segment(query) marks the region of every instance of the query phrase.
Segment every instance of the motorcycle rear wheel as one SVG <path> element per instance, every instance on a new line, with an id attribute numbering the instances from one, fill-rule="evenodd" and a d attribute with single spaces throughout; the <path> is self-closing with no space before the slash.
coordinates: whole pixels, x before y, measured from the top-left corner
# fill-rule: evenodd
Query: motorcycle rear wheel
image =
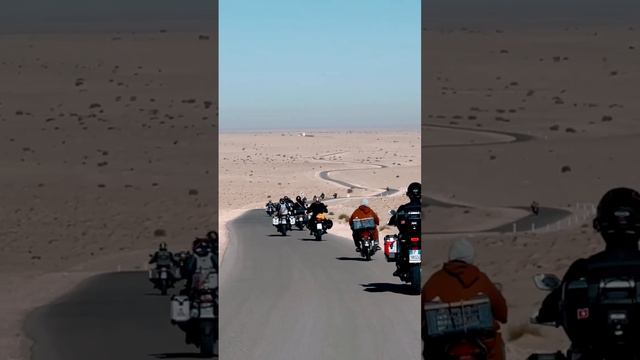
<path id="1" fill-rule="evenodd" d="M 214 325 L 212 321 L 205 321 L 201 324 L 200 331 L 201 335 L 200 348 L 200 352 L 202 356 L 209 357 L 213 357 L 214 353 L 214 343 L 215 343 L 213 327 Z"/>
<path id="2" fill-rule="evenodd" d="M 167 295 L 167 291 L 168 287 L 167 280 L 165 279 L 161 279 L 159 288 L 160 286 L 161 295 Z"/>
<path id="3" fill-rule="evenodd" d="M 413 294 L 420 294 L 421 290 L 421 285 L 420 266 L 412 266 L 409 270 L 409 276 L 410 286 Z"/>

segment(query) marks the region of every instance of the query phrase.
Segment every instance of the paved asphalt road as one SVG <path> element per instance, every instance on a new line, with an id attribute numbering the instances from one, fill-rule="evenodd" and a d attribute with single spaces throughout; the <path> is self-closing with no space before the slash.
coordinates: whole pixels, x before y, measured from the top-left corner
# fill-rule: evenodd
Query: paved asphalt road
<path id="1" fill-rule="evenodd" d="M 159 295 L 159 291 L 153 289 L 152 284 L 148 281 L 146 272 L 122 272 L 101 275 L 91 278 L 72 292 L 55 302 L 37 310 L 28 317 L 26 325 L 27 334 L 35 341 L 32 360 L 130 360 L 157 359 L 187 359 L 199 357 L 197 347 L 184 344 L 184 333 L 176 326 L 170 325 L 169 310 L 169 297 Z"/>
<path id="2" fill-rule="evenodd" d="M 535 139 L 533 135 L 512 132 L 493 130 L 488 129 L 464 127 L 433 124 L 426 124 L 422 126 L 424 127 L 439 128 L 452 130 L 473 132 L 478 133 L 484 133 L 511 137 L 511 140 L 505 141 L 497 141 L 474 143 L 474 142 L 462 144 L 432 144 L 430 145 L 426 144 L 421 146 L 422 149 L 431 148 L 453 148 L 466 147 L 489 146 L 509 144 L 525 142 L 531 141 Z"/>
<path id="3" fill-rule="evenodd" d="M 285 237 L 279 235 L 271 224 L 270 219 L 262 210 L 255 210 L 231 223 L 231 240 L 221 269 L 221 322 L 220 357 L 225 360 L 271 360 L 292 359 L 319 360 L 344 359 L 363 360 L 386 359 L 420 359 L 421 344 L 419 296 L 408 294 L 408 287 L 392 276 L 394 265 L 386 262 L 382 252 L 377 252 L 371 262 L 362 261 L 350 241 L 326 234 L 321 242 L 314 241 L 307 231 L 292 231 Z"/>

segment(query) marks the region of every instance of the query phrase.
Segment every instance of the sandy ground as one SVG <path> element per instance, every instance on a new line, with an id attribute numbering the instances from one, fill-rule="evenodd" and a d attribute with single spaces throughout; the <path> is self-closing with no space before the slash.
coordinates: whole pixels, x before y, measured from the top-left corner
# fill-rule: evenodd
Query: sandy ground
<path id="1" fill-rule="evenodd" d="M 535 136 L 530 142 L 472 147 L 436 147 L 423 149 L 423 182 L 429 186 L 425 192 L 475 205 L 476 215 L 463 222 L 463 210 L 433 208 L 430 221 L 441 229 L 456 231 L 487 225 L 487 220 L 494 216 L 506 219 L 501 212 L 492 213 L 487 210 L 515 206 L 526 206 L 535 199 L 543 206 L 576 209 L 576 203 L 596 203 L 607 189 L 617 186 L 639 187 L 640 173 L 632 164 L 636 163 L 640 132 L 637 115 L 640 106 L 635 99 L 634 86 L 640 81 L 638 30 L 622 26 L 610 28 L 574 27 L 565 30 L 531 29 L 526 31 L 502 29 L 423 31 L 425 75 L 423 88 L 425 113 L 423 122 L 474 128 L 518 132 Z M 532 277 L 537 272 L 552 272 L 562 275 L 572 260 L 601 250 L 602 243 L 590 227 L 590 218 L 580 217 L 584 221 L 563 224 L 552 232 L 511 235 L 474 235 L 470 237 L 476 246 L 478 266 L 497 282 L 502 282 L 510 310 L 510 321 L 503 331 L 507 343 L 510 359 L 524 359 L 532 351 L 553 351 L 567 348 L 566 337 L 560 330 L 526 324 L 545 294 L 534 288 Z M 425 240 L 427 276 L 439 268 L 445 259 L 450 241 L 462 236 L 432 236 Z M 456 138 L 441 140 L 442 132 L 423 127 L 423 137 L 427 142 L 460 143 Z M 461 216 L 460 221 L 452 221 L 448 216 Z"/>
<path id="2" fill-rule="evenodd" d="M 0 45 L 4 50 L 0 56 L 0 163 L 3 175 L 0 179 L 0 267 L 1 271 L 0 350 L 3 359 L 26 359 L 29 342 L 21 332 L 21 320 L 30 309 L 49 302 L 93 273 L 144 268 L 148 253 L 155 249 L 160 241 L 166 241 L 172 249 L 186 248 L 192 239 L 215 227 L 216 211 L 216 120 L 217 112 L 215 43 L 210 34 L 161 32 L 153 33 L 102 34 L 10 35 L 0 36 Z"/>
<path id="3" fill-rule="evenodd" d="M 367 131 L 308 131 L 306 137 L 294 132 L 221 133 L 220 141 L 220 228 L 224 229 L 227 223 L 247 209 L 263 207 L 269 199 L 277 202 L 280 197 L 286 195 L 293 199 L 301 193 L 309 199 L 324 192 L 329 199 L 336 192 L 339 199 L 326 202 L 335 225 L 331 232 L 351 239 L 351 234 L 347 224 L 340 217 L 349 216 L 360 203 L 362 197 L 368 197 L 372 208 L 378 213 L 382 221 L 389 221 L 388 210 L 396 208 L 407 200 L 403 194 L 409 183 L 420 180 L 420 135 L 417 131 L 391 132 L 383 130 Z M 318 174 L 323 171 L 331 171 L 329 177 L 362 187 L 349 192 L 349 188 L 321 179 Z M 383 191 L 387 187 L 404 190 L 394 196 L 382 198 L 370 197 Z M 221 234 L 220 253 L 224 254 L 229 234 L 224 230 Z M 271 220 L 265 214 L 265 221 Z M 389 233 L 389 228 L 382 235 Z"/>

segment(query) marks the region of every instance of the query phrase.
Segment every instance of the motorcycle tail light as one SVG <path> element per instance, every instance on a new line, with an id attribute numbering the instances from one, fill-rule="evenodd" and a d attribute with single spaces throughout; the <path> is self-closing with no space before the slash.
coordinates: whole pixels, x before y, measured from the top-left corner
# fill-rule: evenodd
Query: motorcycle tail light
<path id="1" fill-rule="evenodd" d="M 411 237 L 410 240 L 412 242 L 418 242 L 420 241 L 420 237 Z"/>
<path id="2" fill-rule="evenodd" d="M 453 357 L 460 360 L 475 360 L 477 355 L 481 354 L 481 349 L 473 344 L 467 342 L 456 345 L 450 349 L 449 354 Z"/>

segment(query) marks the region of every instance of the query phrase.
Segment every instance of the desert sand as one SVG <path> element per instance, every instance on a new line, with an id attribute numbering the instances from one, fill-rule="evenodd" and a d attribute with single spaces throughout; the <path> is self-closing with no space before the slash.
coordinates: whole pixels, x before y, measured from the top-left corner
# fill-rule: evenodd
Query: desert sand
<path id="1" fill-rule="evenodd" d="M 467 237 L 476 245 L 477 265 L 495 281 L 501 283 L 510 308 L 510 318 L 502 333 L 507 345 L 509 359 L 525 359 L 530 352 L 565 350 L 568 344 L 564 333 L 560 330 L 528 324 L 528 319 L 536 310 L 545 294 L 535 288 L 531 277 L 536 273 L 550 272 L 562 275 L 573 260 L 596 252 L 603 248 L 603 243 L 590 227 L 592 207 L 607 190 L 617 186 L 639 187 L 640 175 L 635 166 L 640 135 L 637 116 L 640 105 L 635 99 L 635 85 L 640 81 L 638 31 L 629 26 L 554 28 L 509 29 L 497 27 L 476 29 L 435 28 L 423 30 L 423 107 L 423 123 L 518 133 L 534 137 L 528 141 L 479 146 L 425 147 L 422 153 L 423 175 L 426 195 L 472 205 L 474 210 L 466 214 L 462 208 L 427 207 L 427 223 L 441 231 L 457 232 L 476 231 L 465 235 L 428 235 L 424 241 L 427 277 L 442 266 L 452 239 Z M 504 213 L 512 206 L 529 206 L 534 199 L 542 206 L 566 209 L 576 214 L 571 221 L 567 219 L 545 231 L 510 234 L 484 234 L 479 231 L 497 222 L 510 222 L 515 214 Z M 426 145 L 469 143 L 471 133 L 451 130 L 445 135 L 442 130 L 423 127 L 423 138 Z M 484 134 L 477 134 L 476 142 L 482 142 Z M 452 221 L 452 216 L 467 220 Z"/>
<path id="2" fill-rule="evenodd" d="M 404 192 L 411 182 L 420 180 L 420 135 L 418 131 L 360 130 L 325 130 L 307 131 L 303 137 L 301 132 L 272 131 L 232 133 L 220 133 L 220 222 L 221 236 L 220 253 L 224 254 L 229 237 L 228 232 L 224 230 L 228 223 L 248 209 L 263 208 L 269 199 L 275 202 L 286 195 L 293 199 L 300 194 L 311 200 L 314 195 L 326 194 L 330 217 L 334 222 L 334 228 L 330 232 L 351 239 L 351 233 L 345 220 L 359 205 L 363 197 L 368 198 L 371 206 L 381 218 L 381 224 L 389 219 L 388 211 L 407 201 Z M 320 172 L 329 171 L 328 176 L 333 179 L 355 185 L 361 188 L 352 188 L 321 179 Z M 388 187 L 401 190 L 389 197 L 376 197 Z M 394 230 L 382 226 L 381 236 Z M 335 192 L 338 196 L 337 200 L 332 199 Z M 265 221 L 271 220 L 265 214 Z"/>
<path id="3" fill-rule="evenodd" d="M 31 309 L 49 302 L 89 276 L 100 272 L 126 270 L 144 270 L 148 257 L 161 241 L 166 241 L 171 249 L 185 249 L 195 236 L 201 236 L 216 226 L 217 215 L 215 197 L 217 189 L 216 144 L 217 89 L 216 44 L 212 34 L 162 31 L 146 33 L 34 34 L 1 35 L 0 43 L 3 50 L 0 56 L 0 165 L 2 169 L 0 200 L 0 290 L 3 294 L 0 309 L 0 353 L 7 359 L 28 359 L 29 340 L 21 333 L 21 321 Z"/>

